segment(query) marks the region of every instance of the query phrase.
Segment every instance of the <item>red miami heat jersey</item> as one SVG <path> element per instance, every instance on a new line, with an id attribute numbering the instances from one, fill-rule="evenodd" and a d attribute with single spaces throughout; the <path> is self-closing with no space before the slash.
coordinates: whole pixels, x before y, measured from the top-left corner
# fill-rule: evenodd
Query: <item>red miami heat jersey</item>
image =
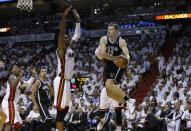
<path id="1" fill-rule="evenodd" d="M 4 99 L 6 99 L 10 101 L 14 101 L 17 102 L 19 98 L 20 93 L 20 89 L 19 89 L 21 85 L 21 82 L 19 82 L 16 88 L 12 87 L 11 86 L 9 82 L 7 82 L 7 88 L 6 93 L 4 97 Z M 16 77 L 12 75 L 12 76 L 16 78 Z"/>
<path id="2" fill-rule="evenodd" d="M 64 74 L 64 78 L 67 79 L 71 79 L 72 75 L 73 75 L 74 61 L 74 57 L 73 52 L 71 48 L 68 48 L 65 55 L 65 64 L 64 64 L 63 60 L 58 57 L 58 54 L 57 57 L 58 64 L 57 69 L 57 76 L 59 76 L 63 70 L 65 72 Z M 56 53 L 57 55 L 57 52 Z"/>

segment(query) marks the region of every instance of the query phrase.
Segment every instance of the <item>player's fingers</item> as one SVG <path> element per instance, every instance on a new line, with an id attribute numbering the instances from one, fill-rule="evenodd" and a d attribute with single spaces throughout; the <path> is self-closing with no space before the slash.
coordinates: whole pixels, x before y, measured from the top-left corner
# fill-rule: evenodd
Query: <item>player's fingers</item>
<path id="1" fill-rule="evenodd" d="M 71 9 L 70 7 L 69 7 L 65 9 L 64 14 L 65 16 L 68 15 L 68 14 Z"/>
<path id="2" fill-rule="evenodd" d="M 116 59 L 112 61 L 116 64 L 118 63 L 118 60 Z"/>
<path id="3" fill-rule="evenodd" d="M 76 9 L 73 9 L 72 12 L 76 15 L 78 15 L 78 13 Z"/>

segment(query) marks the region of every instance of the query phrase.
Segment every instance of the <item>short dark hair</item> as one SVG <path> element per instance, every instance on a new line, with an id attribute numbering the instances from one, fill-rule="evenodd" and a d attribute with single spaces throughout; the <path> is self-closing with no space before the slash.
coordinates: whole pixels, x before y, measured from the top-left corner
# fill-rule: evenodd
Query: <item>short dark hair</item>
<path id="1" fill-rule="evenodd" d="M 38 74 L 40 74 L 41 70 L 44 69 L 46 70 L 45 66 L 39 66 L 41 67 L 37 69 Z"/>
<path id="2" fill-rule="evenodd" d="M 9 71 L 11 74 L 12 72 L 12 70 L 15 65 L 16 67 L 16 64 L 14 64 L 10 66 Z"/>
<path id="3" fill-rule="evenodd" d="M 111 23 L 107 26 L 110 27 L 108 26 L 113 26 L 115 30 L 119 30 L 119 28 L 118 24 L 112 23 Z"/>

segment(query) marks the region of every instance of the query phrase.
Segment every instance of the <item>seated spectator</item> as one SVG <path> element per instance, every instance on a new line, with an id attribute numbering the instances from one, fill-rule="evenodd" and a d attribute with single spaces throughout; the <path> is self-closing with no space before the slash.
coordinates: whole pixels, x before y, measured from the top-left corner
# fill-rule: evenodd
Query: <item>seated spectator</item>
<path id="1" fill-rule="evenodd" d="M 39 110 L 34 108 L 33 107 L 33 111 L 32 109 L 29 114 L 26 118 L 26 129 L 28 129 L 33 131 L 39 126 L 37 125 L 41 125 L 42 124 L 40 120 L 41 118 L 40 117 Z"/>
<path id="2" fill-rule="evenodd" d="M 188 110 L 184 112 L 182 116 L 182 121 L 183 119 L 186 123 L 186 125 L 185 129 L 186 127 L 185 131 L 190 131 L 191 129 L 191 104 L 189 101 L 187 105 L 188 106 Z"/>
<path id="3" fill-rule="evenodd" d="M 78 108 L 78 110 L 74 111 L 70 117 L 69 122 L 67 125 L 67 129 L 70 131 L 75 131 L 73 130 L 81 131 L 85 130 L 87 118 L 87 114 L 84 112 L 83 112 L 82 108 Z"/>

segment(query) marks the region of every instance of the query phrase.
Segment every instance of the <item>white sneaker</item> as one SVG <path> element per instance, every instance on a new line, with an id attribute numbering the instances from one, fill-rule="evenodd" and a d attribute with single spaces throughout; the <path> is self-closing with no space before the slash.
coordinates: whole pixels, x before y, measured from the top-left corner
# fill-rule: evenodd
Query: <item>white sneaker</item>
<path id="1" fill-rule="evenodd" d="M 98 131 L 102 130 L 106 121 L 105 117 L 102 119 L 101 119 L 97 126 L 97 131 Z"/>
<path id="2" fill-rule="evenodd" d="M 116 131 L 121 131 L 122 127 L 121 126 L 117 126 L 115 130 Z"/>

